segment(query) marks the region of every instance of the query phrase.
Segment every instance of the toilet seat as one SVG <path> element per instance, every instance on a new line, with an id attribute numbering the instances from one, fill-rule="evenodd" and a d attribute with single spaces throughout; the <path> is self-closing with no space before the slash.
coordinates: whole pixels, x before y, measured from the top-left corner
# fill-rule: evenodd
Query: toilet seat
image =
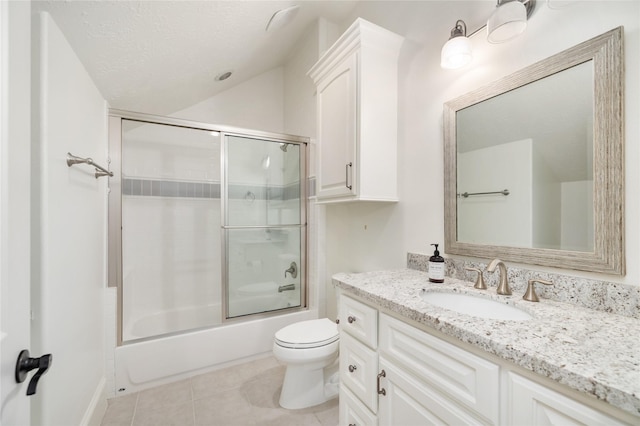
<path id="1" fill-rule="evenodd" d="M 300 349 L 315 348 L 325 346 L 337 341 L 339 338 L 339 333 L 336 324 L 326 318 L 304 321 L 292 324 L 281 329 L 275 334 L 275 343 L 282 347 L 294 349 Z"/>

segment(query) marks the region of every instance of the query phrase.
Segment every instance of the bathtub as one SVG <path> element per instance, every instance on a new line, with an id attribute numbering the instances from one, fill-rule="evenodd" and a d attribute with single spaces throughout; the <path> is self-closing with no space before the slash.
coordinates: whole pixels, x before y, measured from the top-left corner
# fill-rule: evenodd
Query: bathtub
<path id="1" fill-rule="evenodd" d="M 192 306 L 176 308 L 155 312 L 138 314 L 138 318 L 131 318 L 123 326 L 122 340 L 126 342 L 188 330 L 217 326 L 221 324 L 221 303 L 202 306 Z M 229 312 L 232 317 L 240 316 L 262 311 L 273 311 L 299 305 L 299 291 L 278 292 L 279 284 L 272 282 L 262 282 L 242 286 L 235 291 L 230 304 Z"/>
<path id="2" fill-rule="evenodd" d="M 221 324 L 221 304 L 211 305 L 198 307 L 180 308 L 170 310 L 146 315 L 127 324 L 123 328 L 123 341 L 128 342 L 133 340 L 199 328 L 215 326 Z"/>
<path id="3" fill-rule="evenodd" d="M 125 344 L 116 348 L 114 358 L 116 395 L 121 395 L 186 378 L 269 354 L 272 350 L 273 338 L 276 331 L 287 325 L 300 321 L 318 318 L 318 310 L 304 310 L 240 322 L 227 323 L 211 328 Z M 159 326 L 154 320 L 149 319 L 147 326 Z M 158 317 L 156 321 L 163 322 Z"/>

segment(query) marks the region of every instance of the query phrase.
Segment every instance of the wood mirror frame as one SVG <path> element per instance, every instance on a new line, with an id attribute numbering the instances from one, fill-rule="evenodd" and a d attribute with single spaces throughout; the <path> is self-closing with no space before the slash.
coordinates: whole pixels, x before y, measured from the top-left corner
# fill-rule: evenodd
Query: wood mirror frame
<path id="1" fill-rule="evenodd" d="M 623 43 L 623 28 L 619 27 L 523 69 L 511 75 L 455 99 L 444 104 L 444 167 L 445 253 L 489 259 L 493 258 L 522 263 L 619 275 L 625 275 L 624 212 L 624 117 L 623 112 L 624 90 Z M 553 249 L 514 247 L 461 242 L 457 240 L 457 172 L 456 115 L 457 111 L 544 78 L 588 61 L 593 61 L 594 115 L 593 120 L 593 166 L 594 252 L 573 251 Z"/>

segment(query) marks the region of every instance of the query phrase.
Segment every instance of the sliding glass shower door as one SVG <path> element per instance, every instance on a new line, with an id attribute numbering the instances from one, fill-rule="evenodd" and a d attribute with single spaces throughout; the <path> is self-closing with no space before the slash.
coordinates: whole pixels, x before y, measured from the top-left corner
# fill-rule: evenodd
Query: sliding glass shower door
<path id="1" fill-rule="evenodd" d="M 240 136 L 226 136 L 224 145 L 226 161 L 225 179 L 226 201 L 224 220 L 226 267 L 226 317 L 231 318 L 301 306 L 305 298 L 304 287 L 306 272 L 304 268 L 305 227 L 303 197 L 304 156 L 298 144 Z"/>
<path id="2" fill-rule="evenodd" d="M 121 179 L 122 251 L 122 340 L 127 341 L 202 327 L 213 326 L 221 323 L 221 247 L 220 154 L 221 148 L 219 132 L 131 120 L 122 120 L 122 175 Z"/>
<path id="3" fill-rule="evenodd" d="M 302 138 L 223 127 L 174 119 L 131 113 L 132 117 L 120 118 L 112 123 L 111 154 L 116 175 L 110 182 L 110 258 L 110 284 L 118 286 L 119 344 L 197 329 L 223 325 L 227 320 L 306 306 L 306 187 L 306 146 Z"/>

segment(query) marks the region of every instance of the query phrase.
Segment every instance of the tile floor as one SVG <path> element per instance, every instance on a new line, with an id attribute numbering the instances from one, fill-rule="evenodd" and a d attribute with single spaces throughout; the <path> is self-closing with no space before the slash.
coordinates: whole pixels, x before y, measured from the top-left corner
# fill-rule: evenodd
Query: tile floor
<path id="1" fill-rule="evenodd" d="M 181 381 L 110 399 L 107 411 L 100 426 L 110 426 L 177 425 L 181 426 L 196 425 L 228 425 L 249 426 L 253 425 L 304 426 L 334 426 L 338 424 L 338 402 L 337 398 L 319 406 L 298 410 L 285 410 L 279 406 L 278 401 L 285 369 L 275 358 L 269 357 L 205 374 Z"/>

